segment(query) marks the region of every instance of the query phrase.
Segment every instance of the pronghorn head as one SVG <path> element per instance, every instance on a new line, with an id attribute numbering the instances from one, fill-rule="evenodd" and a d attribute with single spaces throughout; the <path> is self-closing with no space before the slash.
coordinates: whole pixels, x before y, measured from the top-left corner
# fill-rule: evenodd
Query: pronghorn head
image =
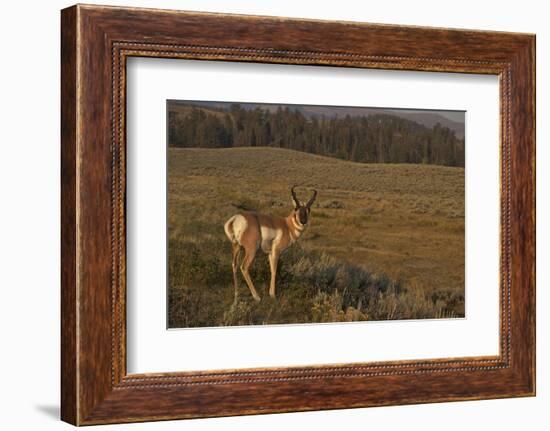
<path id="1" fill-rule="evenodd" d="M 306 204 L 301 203 L 297 197 L 295 191 L 296 186 L 291 187 L 291 193 L 294 206 L 294 216 L 296 221 L 302 225 L 307 225 L 309 219 L 309 215 L 312 205 L 316 199 L 317 191 L 313 189 L 313 195 Z"/>

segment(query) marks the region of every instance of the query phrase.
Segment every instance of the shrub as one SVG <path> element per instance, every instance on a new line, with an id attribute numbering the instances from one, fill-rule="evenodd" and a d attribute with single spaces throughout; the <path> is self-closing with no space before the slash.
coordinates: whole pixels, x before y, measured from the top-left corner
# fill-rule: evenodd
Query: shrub
<path id="1" fill-rule="evenodd" d="M 456 315 L 456 310 L 463 302 L 459 295 L 448 292 L 427 294 L 421 287 L 407 288 L 383 274 L 375 274 L 360 266 L 338 260 L 323 252 L 309 250 L 296 244 L 281 256 L 277 273 L 277 300 L 272 300 L 267 294 L 270 278 L 270 271 L 267 257 L 259 252 L 251 269 L 251 277 L 262 298 L 260 303 L 254 303 L 240 272 L 238 276 L 239 281 L 238 298 L 234 296 L 230 244 L 226 241 L 212 239 L 196 243 L 183 239 L 169 241 L 169 280 L 169 326 L 176 327 L 278 324 L 283 323 L 339 322 L 347 321 L 409 319 L 449 317 Z"/>

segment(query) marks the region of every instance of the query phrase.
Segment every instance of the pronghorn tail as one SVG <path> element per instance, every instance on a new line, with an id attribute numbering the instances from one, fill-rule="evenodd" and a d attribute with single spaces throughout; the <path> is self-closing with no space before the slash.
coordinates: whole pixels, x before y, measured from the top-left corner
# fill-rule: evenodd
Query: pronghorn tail
<path id="1" fill-rule="evenodd" d="M 224 225 L 225 234 L 232 243 L 236 243 L 238 242 L 235 236 L 235 233 L 233 228 L 233 224 L 237 216 L 232 216 Z"/>

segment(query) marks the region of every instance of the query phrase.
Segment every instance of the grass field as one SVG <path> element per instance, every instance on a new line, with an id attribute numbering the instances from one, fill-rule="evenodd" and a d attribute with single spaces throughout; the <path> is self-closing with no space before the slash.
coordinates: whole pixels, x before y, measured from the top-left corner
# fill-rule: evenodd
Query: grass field
<path id="1" fill-rule="evenodd" d="M 362 164 L 275 148 L 179 149 L 170 148 L 168 160 L 169 296 L 169 327 L 182 327 L 453 317 L 464 317 L 464 169 L 429 165 L 387 164 Z M 234 301 L 231 266 L 231 246 L 224 234 L 223 223 L 242 208 L 286 216 L 291 210 L 290 187 L 297 183 L 299 196 L 306 200 L 312 188 L 318 189 L 318 198 L 312 210 L 310 227 L 298 242 L 282 255 L 278 273 L 276 301 L 268 297 L 269 268 L 266 255 L 258 253 L 251 275 L 263 301 L 255 304 L 241 276 L 239 300 Z"/>

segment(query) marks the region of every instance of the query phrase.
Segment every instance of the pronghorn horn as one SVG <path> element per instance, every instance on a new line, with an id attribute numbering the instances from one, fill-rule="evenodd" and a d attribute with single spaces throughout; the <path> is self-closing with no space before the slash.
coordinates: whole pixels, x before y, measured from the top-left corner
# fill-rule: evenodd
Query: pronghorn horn
<path id="1" fill-rule="evenodd" d="M 309 207 L 313 204 L 315 200 L 317 195 L 317 191 L 315 190 L 313 190 L 313 194 L 309 201 L 308 202 L 306 206 Z"/>
<path id="2" fill-rule="evenodd" d="M 296 185 L 293 185 L 291 189 L 291 194 L 293 199 L 295 203 L 295 206 L 298 207 L 300 206 L 300 203 L 296 195 L 295 191 Z"/>

